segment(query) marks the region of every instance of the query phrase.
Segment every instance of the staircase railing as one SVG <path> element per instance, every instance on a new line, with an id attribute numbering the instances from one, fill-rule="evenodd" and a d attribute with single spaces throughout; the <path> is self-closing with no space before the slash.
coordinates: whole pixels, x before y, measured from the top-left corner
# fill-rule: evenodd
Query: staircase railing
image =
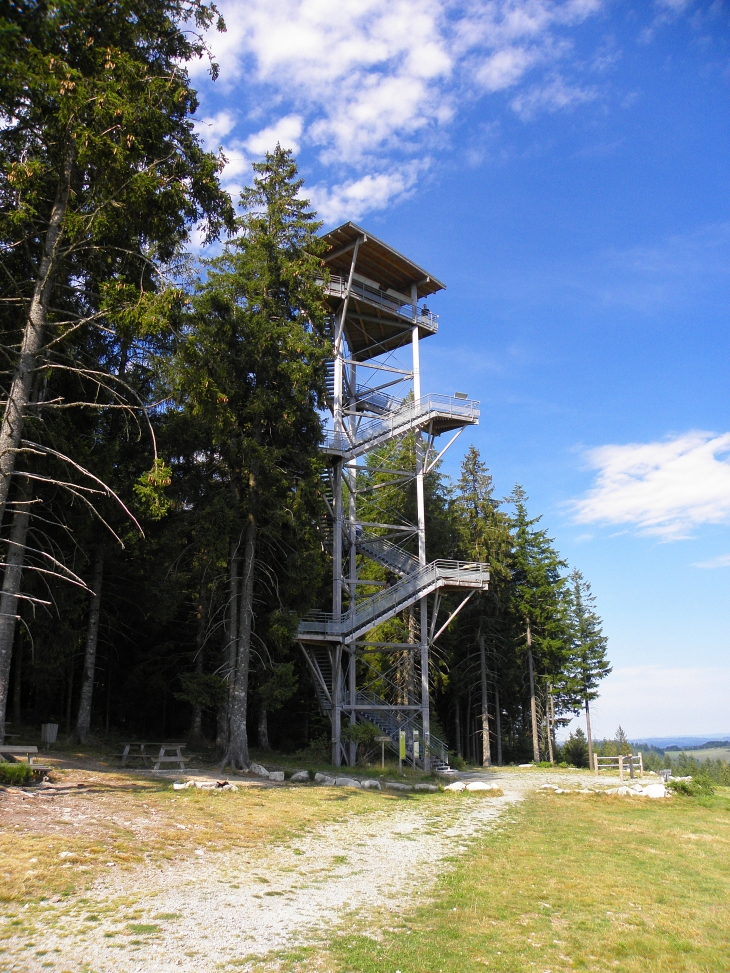
<path id="1" fill-rule="evenodd" d="M 397 409 L 380 417 L 361 424 L 353 436 L 343 432 L 326 431 L 324 444 L 325 448 L 348 452 L 362 447 L 376 440 L 392 438 L 426 419 L 435 417 L 456 418 L 470 422 L 476 421 L 480 416 L 479 401 L 467 400 L 439 394 L 430 394 L 417 400 L 408 400 Z"/>
<path id="2" fill-rule="evenodd" d="M 396 710 L 390 710 L 379 708 L 375 708 L 371 711 L 366 709 L 358 709 L 358 715 L 375 725 L 391 738 L 388 747 L 398 755 L 399 749 L 399 731 L 407 728 L 416 729 L 421 733 L 421 743 L 423 747 L 422 726 L 420 715 L 415 719 L 400 713 Z M 430 756 L 442 764 L 449 764 L 449 749 L 446 743 L 433 734 L 429 734 L 429 750 Z M 360 691 L 357 695 L 358 706 L 363 707 L 369 704 L 374 707 L 382 707 L 387 704 L 385 700 L 375 694 Z M 406 735 L 406 754 L 409 759 L 413 759 L 412 735 Z"/>
<path id="3" fill-rule="evenodd" d="M 312 612 L 300 622 L 299 631 L 300 637 L 311 633 L 345 638 L 371 628 L 435 589 L 442 586 L 485 588 L 489 580 L 489 565 L 476 562 L 462 562 L 446 560 L 437 560 L 411 573 L 395 584 L 382 590 L 336 618 L 332 613 Z"/>
<path id="4" fill-rule="evenodd" d="M 373 535 L 363 534 L 357 540 L 357 548 L 371 559 L 401 575 L 408 575 L 418 570 L 419 564 L 418 559 L 406 551 L 384 538 Z"/>

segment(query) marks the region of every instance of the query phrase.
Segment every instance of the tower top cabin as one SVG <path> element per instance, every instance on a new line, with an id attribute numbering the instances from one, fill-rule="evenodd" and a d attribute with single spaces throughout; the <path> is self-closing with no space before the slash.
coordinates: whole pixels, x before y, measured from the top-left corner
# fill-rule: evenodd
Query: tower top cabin
<path id="1" fill-rule="evenodd" d="M 411 343 L 413 326 L 417 326 L 419 339 L 435 334 L 438 329 L 438 317 L 429 310 L 425 302 L 426 297 L 446 288 L 442 282 L 390 246 L 352 222 L 347 222 L 324 235 L 323 239 L 329 247 L 322 257 L 331 275 L 325 291 L 333 313 L 342 312 L 343 302 L 347 297 L 343 332 L 351 357 L 362 362 Z"/>

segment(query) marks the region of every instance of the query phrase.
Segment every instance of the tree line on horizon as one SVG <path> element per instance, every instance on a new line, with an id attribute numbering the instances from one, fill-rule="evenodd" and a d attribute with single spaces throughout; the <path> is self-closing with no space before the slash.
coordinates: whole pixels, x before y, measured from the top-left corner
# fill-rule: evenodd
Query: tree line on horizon
<path id="1" fill-rule="evenodd" d="M 192 124 L 198 102 L 184 64 L 208 56 L 203 31 L 220 20 L 214 7 L 199 0 L 125 0 L 111 7 L 100 0 L 69 0 L 52 6 L 23 1 L 0 10 L 0 213 L 3 419 L 0 428 L 0 538 L 3 542 L 0 602 L 0 729 L 53 721 L 84 744 L 98 733 L 175 737 L 216 744 L 222 764 L 247 769 L 252 736 L 261 748 L 315 747 L 330 734 L 293 639 L 302 614 L 325 602 L 331 571 L 323 542 L 321 483 L 325 364 L 331 352 L 318 219 L 303 196 L 294 158 L 279 147 L 253 166 L 252 183 L 235 206 L 219 182 L 225 159 L 203 149 Z M 555 727 L 583 709 L 590 743 L 590 706 L 610 666 L 590 584 L 563 560 L 518 485 L 506 499 L 496 499 L 489 469 L 472 446 L 454 484 L 436 468 L 426 479 L 429 556 L 488 561 L 490 589 L 473 597 L 433 647 L 431 667 L 433 718 L 456 754 L 483 763 L 556 758 Z M 374 453 L 359 476 L 364 508 L 405 516 L 415 504 L 415 486 L 395 488 L 381 481 Z M 194 230 L 206 242 L 221 241 L 217 257 L 195 261 L 189 251 Z M 406 641 L 413 618 L 406 612 L 387 624 Z M 411 665 L 405 653 L 396 675 L 407 691 Z M 376 656 L 371 665 L 376 680 L 391 662 Z M 365 569 L 374 586 L 385 581 L 373 563 Z M 414 438 L 405 437 L 398 449 L 414 451 Z"/>

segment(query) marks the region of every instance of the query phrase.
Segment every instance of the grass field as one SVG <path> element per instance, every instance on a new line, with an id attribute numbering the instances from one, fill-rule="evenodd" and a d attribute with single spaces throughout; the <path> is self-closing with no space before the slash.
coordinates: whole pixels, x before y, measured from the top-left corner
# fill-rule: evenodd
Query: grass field
<path id="1" fill-rule="evenodd" d="M 630 973 L 716 973 L 730 970 L 730 789 L 725 789 L 713 797 L 647 801 L 605 797 L 534 795 L 442 881 L 433 902 L 414 908 L 414 915 L 382 916 L 354 935 L 335 936 L 327 949 L 282 958 L 279 970 L 303 971 L 313 969 L 343 973 L 480 973 L 487 969 L 503 973 L 583 971 Z"/>
<path id="2" fill-rule="evenodd" d="M 714 760 L 720 759 L 730 764 L 730 747 L 724 747 L 722 748 L 715 748 L 696 750 L 689 750 L 685 751 L 687 755 L 696 759 L 701 762 L 710 759 Z M 674 751 L 667 751 L 666 755 L 673 761 L 679 760 L 680 752 Z"/>

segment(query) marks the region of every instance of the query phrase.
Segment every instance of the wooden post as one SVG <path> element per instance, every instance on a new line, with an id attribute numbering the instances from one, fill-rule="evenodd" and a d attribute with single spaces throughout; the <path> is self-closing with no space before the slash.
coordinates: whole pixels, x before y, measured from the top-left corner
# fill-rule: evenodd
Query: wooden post
<path id="1" fill-rule="evenodd" d="M 624 760 L 623 755 L 619 755 L 619 768 L 620 780 L 623 781 L 624 777 Z"/>
<path id="2" fill-rule="evenodd" d="M 630 779 L 634 779 L 635 776 L 634 771 L 634 759 L 633 755 L 629 755 L 628 759 L 629 763 L 629 767 Z"/>
<path id="3" fill-rule="evenodd" d="M 642 752 L 638 752 L 639 767 L 639 771 L 640 777 L 644 778 L 643 777 L 643 757 Z"/>
<path id="4" fill-rule="evenodd" d="M 593 757 L 594 761 L 594 765 L 595 775 L 597 776 L 599 773 L 599 766 L 598 755 L 594 753 Z"/>

